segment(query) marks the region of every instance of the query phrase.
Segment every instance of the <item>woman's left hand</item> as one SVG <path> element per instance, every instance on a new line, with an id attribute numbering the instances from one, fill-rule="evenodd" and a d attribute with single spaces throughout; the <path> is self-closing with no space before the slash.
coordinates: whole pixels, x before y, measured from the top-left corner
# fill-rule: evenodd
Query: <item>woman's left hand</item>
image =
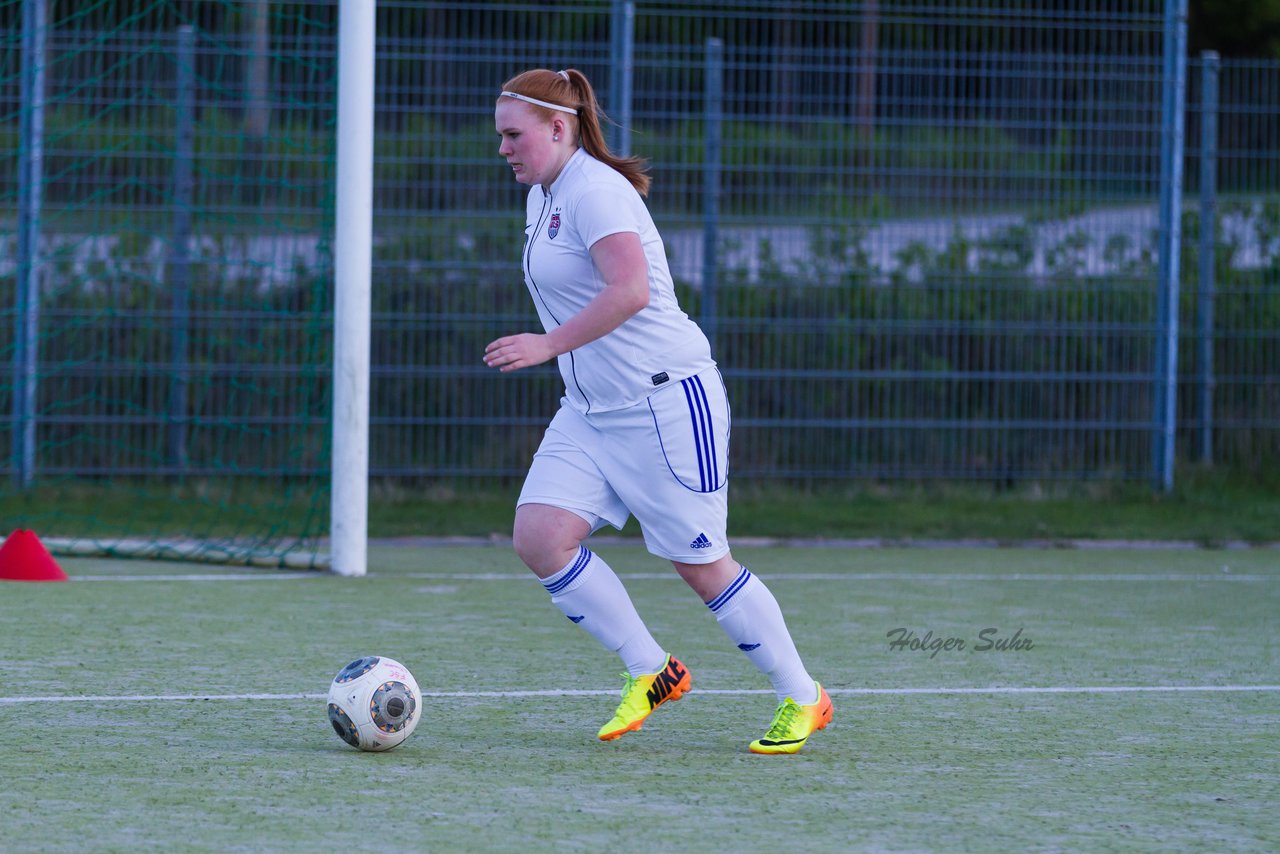
<path id="1" fill-rule="evenodd" d="M 544 363 L 557 355 L 544 334 L 523 333 L 504 337 L 491 341 L 485 348 L 484 361 L 488 367 L 497 368 L 502 372 L 508 372 Z"/>

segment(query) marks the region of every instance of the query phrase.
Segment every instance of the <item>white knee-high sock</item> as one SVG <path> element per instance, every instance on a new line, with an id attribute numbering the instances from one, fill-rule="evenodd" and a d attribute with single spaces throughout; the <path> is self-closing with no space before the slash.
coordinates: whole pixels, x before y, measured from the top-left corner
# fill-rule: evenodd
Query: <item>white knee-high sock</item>
<path id="1" fill-rule="evenodd" d="M 665 664 L 667 654 L 654 639 L 640 617 L 620 580 L 606 562 L 584 546 L 580 546 L 579 554 L 556 574 L 541 580 L 554 605 L 607 649 L 617 653 L 632 676 L 660 672 Z"/>
<path id="2" fill-rule="evenodd" d="M 736 578 L 714 599 L 707 603 L 722 628 L 759 670 L 769 676 L 780 703 L 788 697 L 803 705 L 817 701 L 817 688 L 803 664 L 792 639 L 777 601 L 763 582 L 743 567 Z"/>

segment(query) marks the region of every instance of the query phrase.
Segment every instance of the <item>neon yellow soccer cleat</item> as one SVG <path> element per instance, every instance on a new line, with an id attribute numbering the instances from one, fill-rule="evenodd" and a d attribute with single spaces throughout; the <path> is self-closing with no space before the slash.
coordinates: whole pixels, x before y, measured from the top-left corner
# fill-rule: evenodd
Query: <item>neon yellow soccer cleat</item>
<path id="1" fill-rule="evenodd" d="M 605 741 L 615 740 L 628 732 L 639 730 L 648 716 L 659 706 L 666 702 L 680 699 L 690 687 L 691 677 L 684 665 L 669 654 L 665 666 L 660 672 L 633 677 L 626 673 L 622 674 L 625 681 L 621 696 L 622 700 L 613 718 L 599 730 L 598 739 Z"/>
<path id="2" fill-rule="evenodd" d="M 833 709 L 830 698 L 821 685 L 817 684 L 819 697 L 812 705 L 800 705 L 789 697 L 777 708 L 772 724 L 764 737 L 751 743 L 749 748 L 752 753 L 763 754 L 793 754 L 799 752 L 813 732 L 826 727 L 832 721 Z"/>

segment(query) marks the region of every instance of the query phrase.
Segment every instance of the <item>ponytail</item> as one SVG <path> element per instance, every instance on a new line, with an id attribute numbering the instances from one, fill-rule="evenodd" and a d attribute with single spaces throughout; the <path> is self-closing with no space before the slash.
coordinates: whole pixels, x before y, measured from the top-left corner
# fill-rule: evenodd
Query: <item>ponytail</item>
<path id="1" fill-rule="evenodd" d="M 647 196 L 651 181 L 646 160 L 638 157 L 619 157 L 611 152 L 605 139 L 600 120 L 602 113 L 590 82 L 582 72 L 572 69 L 556 72 L 545 69 L 532 69 L 509 79 L 502 87 L 503 91 L 516 93 L 526 97 L 577 110 L 576 127 L 579 145 L 591 156 L 613 168 L 627 179 L 641 196 Z M 550 118 L 554 111 L 550 108 L 534 105 L 534 109 L 545 111 Z M 576 118 L 568 117 L 568 121 L 573 124 Z"/>

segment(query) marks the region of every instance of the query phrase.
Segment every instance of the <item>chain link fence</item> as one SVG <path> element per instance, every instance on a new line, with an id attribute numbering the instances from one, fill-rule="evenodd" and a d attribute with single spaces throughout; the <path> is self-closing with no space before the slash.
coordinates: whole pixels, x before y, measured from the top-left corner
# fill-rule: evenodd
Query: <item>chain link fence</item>
<path id="1" fill-rule="evenodd" d="M 524 195 L 498 156 L 491 112 L 500 83 L 525 67 L 579 68 L 591 78 L 612 120 L 612 146 L 652 160 L 650 207 L 665 238 L 682 305 L 710 334 L 734 404 L 733 466 L 739 479 L 1156 479 L 1166 434 L 1180 459 L 1247 468 L 1280 455 L 1280 64 L 1193 58 L 1177 91 L 1164 52 L 1177 32 L 1176 0 L 1091 0 L 1087 3 L 755 2 L 380 2 L 378 13 L 371 465 L 373 476 L 402 482 L 521 476 L 561 393 L 553 368 L 497 376 L 479 361 L 487 340 L 538 325 L 519 270 Z M 11 225 L 0 251 L 0 412 L 1 463 L 9 476 L 324 476 L 328 451 L 336 4 L 315 2 L 108 3 L 71 13 L 54 3 L 44 32 L 40 115 L 24 87 L 23 58 L 37 48 L 21 17 L 37 2 L 0 2 L 0 216 Z M 1176 177 L 1162 151 L 1183 124 L 1182 194 L 1161 215 L 1161 192 Z M 1165 420 L 1161 394 L 1169 346 L 1176 352 L 1175 420 Z M 1165 106 L 1168 93 L 1181 95 L 1177 123 Z"/>

